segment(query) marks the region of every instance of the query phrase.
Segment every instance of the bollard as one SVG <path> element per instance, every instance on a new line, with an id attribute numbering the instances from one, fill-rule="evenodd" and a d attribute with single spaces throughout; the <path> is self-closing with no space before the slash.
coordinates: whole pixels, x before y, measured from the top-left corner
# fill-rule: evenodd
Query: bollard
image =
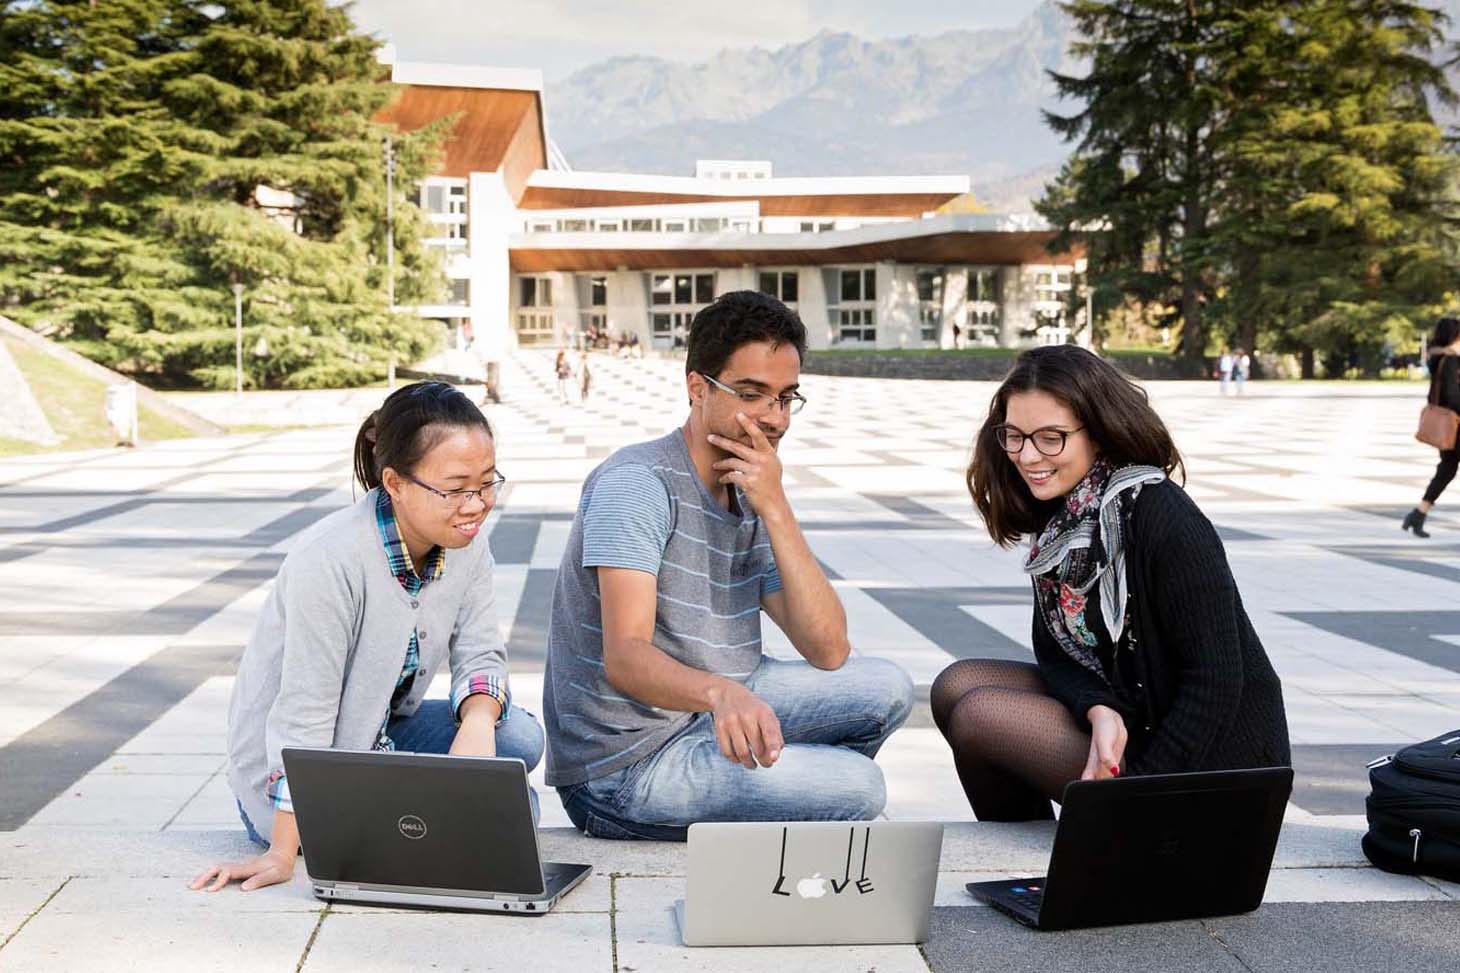
<path id="1" fill-rule="evenodd" d="M 105 396 L 105 415 L 118 446 L 137 446 L 139 441 L 139 426 L 136 384 L 131 382 L 108 385 Z"/>

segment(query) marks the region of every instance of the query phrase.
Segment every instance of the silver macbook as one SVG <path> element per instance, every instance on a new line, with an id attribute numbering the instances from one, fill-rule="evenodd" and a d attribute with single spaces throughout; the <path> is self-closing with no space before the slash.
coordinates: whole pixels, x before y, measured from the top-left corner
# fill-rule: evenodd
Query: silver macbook
<path id="1" fill-rule="evenodd" d="M 676 915 L 684 944 L 692 946 L 731 945 L 826 945 L 924 942 L 927 938 L 936 883 L 943 831 L 941 822 L 696 823 L 688 829 L 688 873 L 686 898 L 676 903 Z"/>
<path id="2" fill-rule="evenodd" d="M 591 872 L 589 865 L 541 862 L 524 763 L 516 759 L 291 748 L 282 751 L 307 870 L 317 898 L 423 908 L 544 914 Z"/>

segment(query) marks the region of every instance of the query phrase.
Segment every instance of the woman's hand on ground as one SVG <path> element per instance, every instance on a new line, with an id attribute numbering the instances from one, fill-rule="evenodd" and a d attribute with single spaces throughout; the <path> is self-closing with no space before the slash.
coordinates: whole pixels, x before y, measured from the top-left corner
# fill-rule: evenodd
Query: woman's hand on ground
<path id="1" fill-rule="evenodd" d="M 290 881 L 294 871 L 296 855 L 272 848 L 268 852 L 246 861 L 213 865 L 194 878 L 190 884 L 190 889 L 217 892 L 236 880 L 241 881 L 241 890 L 248 891 Z"/>
<path id="2" fill-rule="evenodd" d="M 1107 706 L 1095 705 L 1086 712 L 1092 729 L 1090 747 L 1086 765 L 1081 776 L 1081 780 L 1100 780 L 1119 776 L 1119 765 L 1122 760 L 1128 737 L 1123 719 L 1119 712 Z"/>

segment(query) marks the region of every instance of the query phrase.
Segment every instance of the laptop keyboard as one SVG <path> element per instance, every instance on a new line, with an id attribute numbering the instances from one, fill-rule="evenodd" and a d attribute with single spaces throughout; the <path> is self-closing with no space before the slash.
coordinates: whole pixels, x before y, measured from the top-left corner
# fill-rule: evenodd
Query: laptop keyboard
<path id="1" fill-rule="evenodd" d="M 1005 895 L 1005 899 L 1012 904 L 1016 904 L 1032 912 L 1037 915 L 1042 907 L 1042 901 L 1044 892 L 1042 884 L 1037 885 L 1017 885 L 1008 890 Z"/>

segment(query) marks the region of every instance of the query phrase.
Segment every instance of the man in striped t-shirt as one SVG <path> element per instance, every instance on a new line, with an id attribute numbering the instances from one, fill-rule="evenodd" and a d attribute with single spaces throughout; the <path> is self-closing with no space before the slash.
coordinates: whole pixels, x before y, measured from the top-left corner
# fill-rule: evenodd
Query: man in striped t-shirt
<path id="1" fill-rule="evenodd" d="M 552 606 L 544 694 L 548 784 L 557 787 L 570 817 L 584 832 L 597 837 L 683 839 L 687 825 L 699 821 L 869 819 L 882 812 L 886 787 L 872 756 L 909 713 L 912 686 L 905 672 L 886 660 L 850 656 L 844 609 L 808 546 L 783 491 L 777 447 L 804 399 L 797 391 L 806 330 L 794 312 L 767 295 L 742 290 L 724 295 L 696 315 L 690 330 L 686 367 L 690 415 L 684 426 L 659 439 L 620 449 L 588 476 L 557 578 Z M 761 610 L 783 630 L 805 661 L 772 660 L 762 653 Z"/>

